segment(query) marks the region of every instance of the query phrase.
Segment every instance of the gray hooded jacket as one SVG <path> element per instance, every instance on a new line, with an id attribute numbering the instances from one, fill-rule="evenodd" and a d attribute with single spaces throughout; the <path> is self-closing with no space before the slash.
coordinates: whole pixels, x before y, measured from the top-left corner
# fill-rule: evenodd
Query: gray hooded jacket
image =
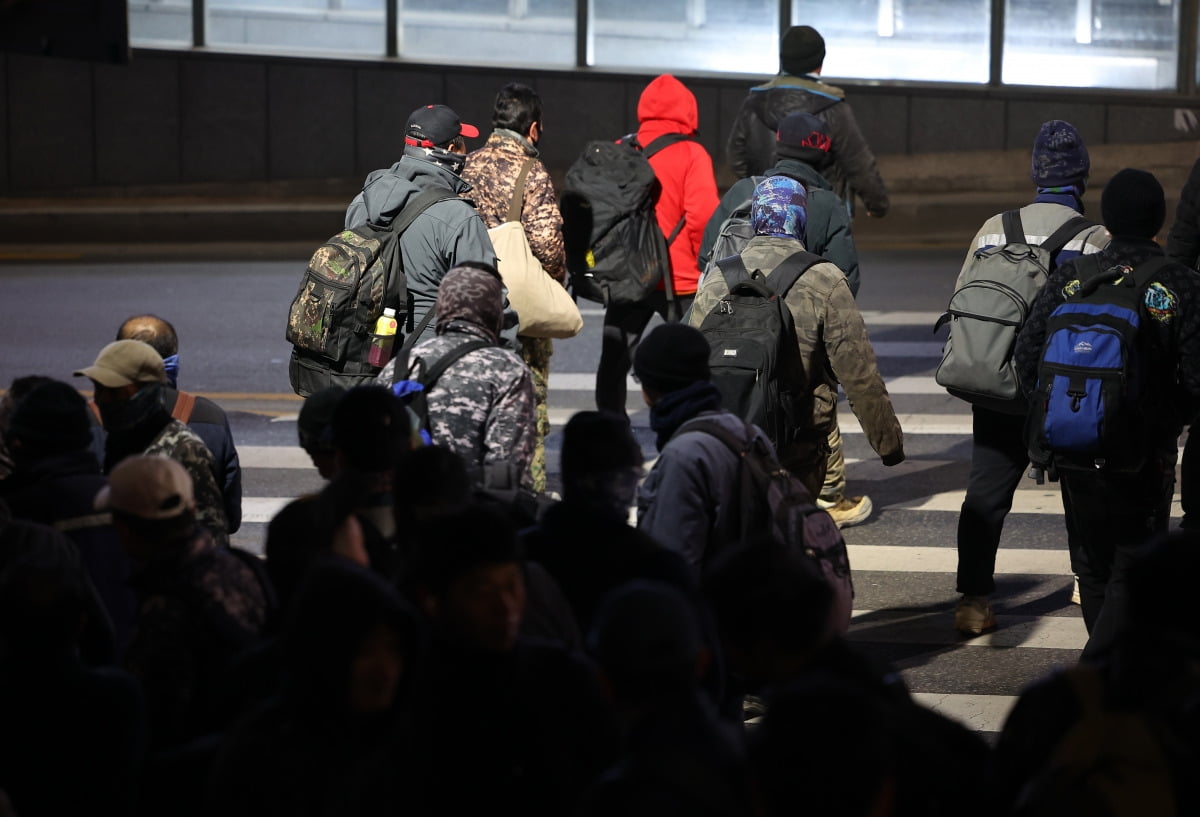
<path id="1" fill-rule="evenodd" d="M 444 188 L 453 198 L 435 203 L 418 217 L 400 238 L 401 256 L 413 304 L 412 323 L 414 327 L 433 307 L 441 280 L 450 268 L 465 261 L 477 261 L 495 265 L 496 257 L 485 226 L 470 201 L 456 197 L 470 190 L 470 185 L 446 168 L 408 153 L 406 148 L 406 154 L 390 168 L 374 171 L 367 177 L 363 190 L 348 207 L 345 222 L 347 229 L 369 222 L 385 226 L 391 223 L 410 200 L 427 189 Z M 423 334 L 424 338 L 433 337 L 434 330 L 431 324 Z"/>

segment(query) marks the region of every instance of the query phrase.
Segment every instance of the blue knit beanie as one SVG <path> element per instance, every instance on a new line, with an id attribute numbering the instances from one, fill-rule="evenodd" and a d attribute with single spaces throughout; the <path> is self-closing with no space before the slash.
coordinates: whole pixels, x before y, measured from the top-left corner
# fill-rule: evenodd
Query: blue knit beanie
<path id="1" fill-rule="evenodd" d="M 1038 188 L 1050 188 L 1079 186 L 1081 193 L 1090 172 L 1090 161 L 1088 151 L 1080 134 L 1074 126 L 1062 120 L 1051 120 L 1043 123 L 1036 137 L 1032 153 L 1031 178 Z"/>
<path id="2" fill-rule="evenodd" d="M 794 238 L 803 242 L 806 238 L 807 210 L 807 195 L 803 184 L 791 178 L 782 176 L 772 176 L 759 183 L 754 189 L 751 208 L 751 223 L 756 235 L 762 235 Z"/>

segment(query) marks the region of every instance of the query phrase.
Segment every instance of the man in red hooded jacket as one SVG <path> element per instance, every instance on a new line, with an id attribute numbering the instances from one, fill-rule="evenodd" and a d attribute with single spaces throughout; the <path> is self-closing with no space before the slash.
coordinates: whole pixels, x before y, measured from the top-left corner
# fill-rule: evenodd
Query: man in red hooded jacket
<path id="1" fill-rule="evenodd" d="M 646 300 L 630 305 L 611 305 L 606 312 L 601 356 L 596 380 L 596 402 L 599 409 L 626 414 L 626 381 L 634 350 L 648 324 L 656 312 L 665 320 L 677 321 L 689 308 L 697 290 L 700 271 L 697 260 L 705 227 L 719 200 L 711 157 L 702 145 L 692 138 L 668 145 L 648 158 L 662 188 L 656 207 L 657 222 L 665 236 L 670 236 L 682 218 L 684 223 L 670 245 L 671 277 L 677 304 L 670 312 L 664 284 Z M 664 134 L 694 134 L 698 126 L 698 107 L 695 95 L 673 76 L 664 73 L 651 81 L 639 97 L 637 141 L 643 147 Z"/>

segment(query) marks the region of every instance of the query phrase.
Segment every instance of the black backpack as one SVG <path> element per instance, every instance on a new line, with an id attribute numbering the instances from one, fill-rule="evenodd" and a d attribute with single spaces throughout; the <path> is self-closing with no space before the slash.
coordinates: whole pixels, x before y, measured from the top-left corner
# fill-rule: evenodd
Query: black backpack
<path id="1" fill-rule="evenodd" d="M 662 188 L 647 158 L 671 144 L 693 139 L 689 134 L 661 135 L 643 148 L 632 134 L 613 141 L 591 141 L 568 170 L 560 202 L 566 258 L 573 292 L 578 296 L 607 305 L 641 302 L 655 290 L 660 279 L 665 279 L 668 300 L 674 300 L 668 248 L 686 222 L 683 217 L 665 239 L 656 221 L 655 206 Z"/>
<path id="2" fill-rule="evenodd" d="M 386 306 L 394 308 L 399 317 L 409 314 L 408 293 L 399 244 L 400 236 L 424 210 L 439 201 L 458 198 L 451 190 L 426 190 L 416 196 L 387 227 L 368 223 L 339 232 L 318 248 L 310 260 L 288 313 L 286 339 L 294 346 L 289 368 L 290 385 L 304 398 L 333 384 L 347 388 L 368 383 L 382 370 L 368 362 L 373 327 Z"/>
<path id="3" fill-rule="evenodd" d="M 808 268 L 825 259 L 803 250 L 788 257 L 767 277 L 757 270 L 748 273 L 739 255 L 719 260 L 717 265 L 730 291 L 704 318 L 698 329 L 709 342 L 711 350 L 709 364 L 712 382 L 720 391 L 724 408 L 762 429 L 780 452 L 790 444 L 809 440 L 813 434 L 810 395 L 795 332 L 793 317 L 784 300 L 785 295 Z"/>

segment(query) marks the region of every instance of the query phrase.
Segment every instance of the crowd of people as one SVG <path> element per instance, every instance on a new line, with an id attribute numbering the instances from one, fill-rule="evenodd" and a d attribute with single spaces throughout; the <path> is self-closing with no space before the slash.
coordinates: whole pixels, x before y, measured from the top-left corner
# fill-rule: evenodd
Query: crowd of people
<path id="1" fill-rule="evenodd" d="M 346 226 L 394 220 L 410 200 L 435 187 L 463 194 L 428 204 L 399 240 L 418 337 L 369 384 L 327 387 L 304 399 L 297 436 L 326 485 L 287 504 L 268 524 L 262 558 L 229 543 L 241 520 L 241 474 L 227 416 L 212 402 L 177 388 L 179 337 L 164 318 L 135 314 L 77 375 L 91 383 L 90 402 L 71 384 L 34 374 L 12 382 L 0 406 L 0 817 L 73 814 L 454 815 L 496 810 L 531 815 L 895 815 L 1188 814 L 1198 795 L 1189 775 L 1200 750 L 1200 628 L 1185 612 L 1200 546 L 1190 527 L 1167 533 L 1179 437 L 1200 404 L 1199 169 L 1189 183 L 1143 304 L 1151 404 L 1144 406 L 1151 454 L 1136 471 L 1060 470 L 1067 536 L 1090 640 L 1079 666 L 1055 673 L 1024 692 L 995 743 L 915 701 L 895 668 L 865 657 L 832 622 L 833 589 L 801 547 L 744 532 L 741 458 L 697 421 L 776 454 L 840 528 L 869 519 L 870 498 L 848 495 L 836 406 L 843 388 L 872 448 L 887 467 L 905 460 L 903 436 L 855 300 L 861 278 L 851 228 L 856 197 L 871 218 L 886 215 L 889 196 L 842 92 L 819 79 L 825 44 L 816 30 L 800 25 L 780 40 L 781 74 L 750 92 L 729 137 L 729 161 L 742 179 L 719 198 L 711 158 L 696 140 L 680 140 L 649 158 L 663 189 L 655 215 L 665 235 L 682 223 L 670 248 L 672 298 L 662 288 L 641 304 L 607 310 L 595 410 L 579 411 L 562 428 L 560 496 L 546 492 L 550 340 L 519 335 L 486 232 L 507 220 L 518 183 L 528 244 L 551 279 L 567 283 L 561 219 L 551 177 L 537 156 L 544 118 L 536 92 L 515 82 L 499 90 L 487 144 L 467 152 L 478 131 L 443 105 L 422 106 L 407 120 L 403 158 L 371 176 L 347 211 Z M 805 434 L 779 442 L 723 407 L 703 326 L 733 289 L 715 252 L 737 212 L 750 232 L 736 259 L 762 281 L 787 275 L 798 253 L 819 254 L 782 292 L 802 366 Z M 1132 269 L 1162 254 L 1165 193 L 1151 174 L 1126 168 L 1104 186 L 1100 216 L 1053 253 L 1051 273 L 1015 343 L 1014 360 L 1031 401 L 1050 312 L 1080 288 L 1083 260 Z M 993 571 L 1003 523 L 1030 455 L 1025 417 L 974 407 L 971 473 L 959 523 L 956 628 L 971 637 L 995 628 Z M 1035 200 L 1021 209 L 1026 241 L 1037 244 L 1080 212 L 1091 166 L 1081 133 L 1054 119 L 1036 133 L 1031 161 Z M 682 81 L 661 75 L 638 100 L 639 142 L 698 128 L 698 103 Z M 1094 726 L 1097 713 L 1116 714 L 1135 767 L 1160 773 L 1096 782 L 1078 769 L 1109 746 Z M 625 377 L 634 371 L 659 451 L 650 470 L 627 417 Z M 1012 240 L 999 215 L 982 226 L 967 256 Z M 1120 812 L 1094 798 L 1129 792 L 1135 778 L 1143 811 Z M 1184 481 L 1185 523 L 1197 518 Z"/>

